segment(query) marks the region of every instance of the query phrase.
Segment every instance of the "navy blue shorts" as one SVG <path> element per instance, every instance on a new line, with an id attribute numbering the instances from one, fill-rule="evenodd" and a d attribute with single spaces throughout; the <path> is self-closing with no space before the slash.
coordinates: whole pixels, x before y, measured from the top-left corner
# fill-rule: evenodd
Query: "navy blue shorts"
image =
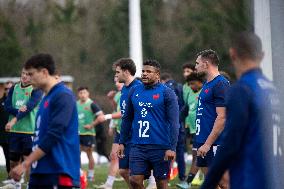
<path id="1" fill-rule="evenodd" d="M 119 169 L 129 169 L 129 157 L 130 149 L 132 148 L 132 144 L 126 144 L 124 150 L 124 155 L 126 155 L 122 158 L 119 158 Z"/>
<path id="2" fill-rule="evenodd" d="M 95 145 L 95 137 L 91 135 L 80 135 L 80 145 L 88 147 L 94 147 Z"/>
<path id="3" fill-rule="evenodd" d="M 153 170 L 153 174 L 156 180 L 163 180 L 168 178 L 168 175 L 170 171 L 170 165 L 171 161 L 165 161 L 164 158 L 166 150 L 166 149 L 151 148 L 147 148 L 148 145 L 134 145 L 131 147 L 130 156 L 130 175 L 144 175 L 146 179 L 147 178 L 151 175 L 151 170 Z"/>
<path id="4" fill-rule="evenodd" d="M 120 132 L 119 134 L 116 130 L 115 132 L 114 139 L 113 143 L 118 144 L 119 144 L 120 134 Z"/>
<path id="5" fill-rule="evenodd" d="M 33 142 L 32 135 L 28 134 L 15 133 L 11 133 L 9 139 L 9 151 L 13 153 L 16 153 L 20 155 L 28 156 L 32 151 Z"/>
<path id="6" fill-rule="evenodd" d="M 210 149 L 207 153 L 205 157 L 203 159 L 201 156 L 197 156 L 197 166 L 200 167 L 209 167 L 211 164 L 217 151 L 218 145 L 212 145 Z M 199 148 L 205 143 L 197 143 L 197 142 L 193 144 L 193 151 L 194 149 L 198 150 L 198 148 Z"/>

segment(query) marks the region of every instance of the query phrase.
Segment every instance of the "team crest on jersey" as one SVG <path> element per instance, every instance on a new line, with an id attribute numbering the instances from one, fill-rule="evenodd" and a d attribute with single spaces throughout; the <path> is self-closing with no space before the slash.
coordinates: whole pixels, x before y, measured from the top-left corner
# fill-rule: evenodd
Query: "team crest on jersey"
<path id="1" fill-rule="evenodd" d="M 47 108 L 49 106 L 49 102 L 47 101 L 45 101 L 44 104 L 44 108 Z"/>
<path id="2" fill-rule="evenodd" d="M 27 92 L 26 91 L 25 96 L 29 96 L 29 92 Z"/>
<path id="3" fill-rule="evenodd" d="M 205 92 L 207 95 L 209 91 L 209 89 L 206 89 Z"/>
<path id="4" fill-rule="evenodd" d="M 153 97 L 154 101 L 155 100 L 159 99 L 160 95 L 158 94 L 154 94 Z"/>
<path id="5" fill-rule="evenodd" d="M 90 108 L 86 107 L 84 107 L 84 110 L 90 110 Z"/>

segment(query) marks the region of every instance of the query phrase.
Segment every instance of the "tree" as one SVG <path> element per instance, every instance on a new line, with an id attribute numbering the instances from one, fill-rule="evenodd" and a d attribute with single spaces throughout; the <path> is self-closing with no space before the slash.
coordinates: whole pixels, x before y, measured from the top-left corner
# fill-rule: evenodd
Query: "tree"
<path id="1" fill-rule="evenodd" d="M 22 49 L 16 37 L 15 31 L 13 27 L 5 17 L 4 15 L 0 14 L 0 61 L 1 65 L 0 74 L 1 77 L 6 76 L 17 76 L 19 72 L 20 66 L 20 61 L 22 57 Z"/>

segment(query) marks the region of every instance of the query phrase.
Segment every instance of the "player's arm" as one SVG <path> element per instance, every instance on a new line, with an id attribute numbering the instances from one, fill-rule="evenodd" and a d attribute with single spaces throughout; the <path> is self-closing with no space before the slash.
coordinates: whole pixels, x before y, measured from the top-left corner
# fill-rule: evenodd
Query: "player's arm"
<path id="1" fill-rule="evenodd" d="M 217 116 L 215 120 L 213 128 L 205 143 L 206 144 L 211 147 L 220 135 L 224 128 L 225 121 L 226 115 L 226 111 L 225 107 L 216 107 L 216 110 Z"/>
<path id="2" fill-rule="evenodd" d="M 224 128 L 225 118 L 226 114 L 225 103 L 225 97 L 227 92 L 229 88 L 229 83 L 227 82 L 219 82 L 213 89 L 214 101 L 214 105 L 215 103 L 217 117 L 216 117 L 212 130 L 204 144 L 198 150 L 198 155 L 203 156 L 205 156 L 208 151 L 209 151 L 211 146 L 212 146 L 219 136 L 223 130 Z"/>
<path id="3" fill-rule="evenodd" d="M 241 144 L 248 125 L 249 116 L 247 112 L 249 111 L 250 93 L 247 88 L 241 87 L 236 86 L 229 91 L 227 105 L 227 110 L 226 126 L 225 126 L 222 144 L 218 148 L 218 152 L 214 158 L 214 160 L 211 166 L 204 182 L 201 189 L 215 189 L 219 182 L 223 174 L 229 167 L 231 163 L 237 155 L 241 149 Z"/>
<path id="4" fill-rule="evenodd" d="M 45 152 L 46 153 L 48 153 L 52 148 L 54 146 L 62 139 L 62 133 L 64 133 L 65 128 L 69 126 L 70 121 L 72 117 L 73 112 L 76 107 L 76 103 L 73 103 L 74 99 L 74 97 L 70 94 L 66 93 L 62 93 L 55 96 L 50 103 L 50 105 L 53 108 L 50 114 L 50 120 L 48 129 L 47 133 L 43 137 L 39 144 L 39 148 Z"/>
<path id="5" fill-rule="evenodd" d="M 17 119 L 18 120 L 19 120 L 25 117 L 26 116 L 38 105 L 42 98 L 43 94 L 42 90 L 36 89 L 34 89 L 31 94 L 31 96 L 26 105 L 25 110 L 26 111 L 19 111 L 16 117 Z"/>
<path id="6" fill-rule="evenodd" d="M 96 117 L 96 118 L 92 123 L 92 124 L 88 126 L 91 126 L 87 128 L 90 129 L 94 127 L 100 123 L 101 123 L 100 119 L 99 118 L 100 116 L 104 116 L 104 114 L 100 107 L 96 104 L 94 103 L 91 104 L 91 109 L 93 113 Z"/>
<path id="7" fill-rule="evenodd" d="M 120 138 L 119 143 L 124 145 L 127 141 L 129 138 L 129 134 L 131 130 L 132 123 L 134 116 L 134 110 L 132 102 L 131 97 L 133 93 L 135 88 L 132 88 L 129 92 L 128 97 L 126 101 L 126 108 L 124 113 L 122 117 L 122 121 L 121 125 L 122 125 L 120 133 Z"/>
<path id="8" fill-rule="evenodd" d="M 6 99 L 4 105 L 5 111 L 6 111 L 10 114 L 14 116 L 16 116 L 18 113 L 18 109 L 14 108 L 12 105 L 12 98 L 14 90 L 14 86 L 12 87 L 11 87 L 9 91 Z"/>
<path id="9" fill-rule="evenodd" d="M 170 132 L 171 146 L 170 150 L 175 151 L 176 149 L 180 124 L 179 123 L 179 108 L 178 104 L 177 97 L 174 92 L 170 89 L 165 89 L 164 95 L 165 101 L 166 117 L 167 117 L 170 124 Z"/>

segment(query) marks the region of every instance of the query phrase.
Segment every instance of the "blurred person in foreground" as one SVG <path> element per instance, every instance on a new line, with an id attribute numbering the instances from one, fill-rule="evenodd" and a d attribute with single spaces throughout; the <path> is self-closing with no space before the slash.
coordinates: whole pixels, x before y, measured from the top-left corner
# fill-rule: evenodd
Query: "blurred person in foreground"
<path id="1" fill-rule="evenodd" d="M 44 91 L 45 95 L 40 104 L 36 117 L 35 133 L 33 143 L 33 152 L 19 165 L 10 171 L 10 176 L 16 180 L 18 180 L 25 171 L 31 166 L 31 170 L 29 184 L 29 189 L 51 189 L 55 188 L 62 189 L 70 189 L 76 187 L 80 187 L 80 154 L 78 128 L 78 115 L 76 105 L 76 99 L 72 91 L 65 86 L 63 82 L 60 82 L 54 77 L 56 68 L 52 56 L 48 54 L 37 54 L 28 59 L 24 67 L 30 77 L 32 85 L 36 88 L 42 89 Z"/>
<path id="2" fill-rule="evenodd" d="M 214 189 L 219 181 L 225 170 L 229 169 L 230 177 L 230 189 L 266 189 L 277 188 L 271 180 L 273 163 L 272 158 L 278 154 L 278 148 L 270 144 L 276 140 L 274 133 L 272 138 L 272 132 L 277 131 L 280 126 L 280 117 L 278 113 L 280 102 L 273 83 L 264 76 L 260 68 L 260 64 L 263 57 L 262 45 L 259 37 L 253 33 L 247 32 L 242 32 L 234 37 L 229 51 L 238 81 L 230 88 L 226 101 L 226 120 L 224 133 L 222 142 L 214 161 L 210 168 L 204 183 L 201 188 L 204 189 Z"/>

